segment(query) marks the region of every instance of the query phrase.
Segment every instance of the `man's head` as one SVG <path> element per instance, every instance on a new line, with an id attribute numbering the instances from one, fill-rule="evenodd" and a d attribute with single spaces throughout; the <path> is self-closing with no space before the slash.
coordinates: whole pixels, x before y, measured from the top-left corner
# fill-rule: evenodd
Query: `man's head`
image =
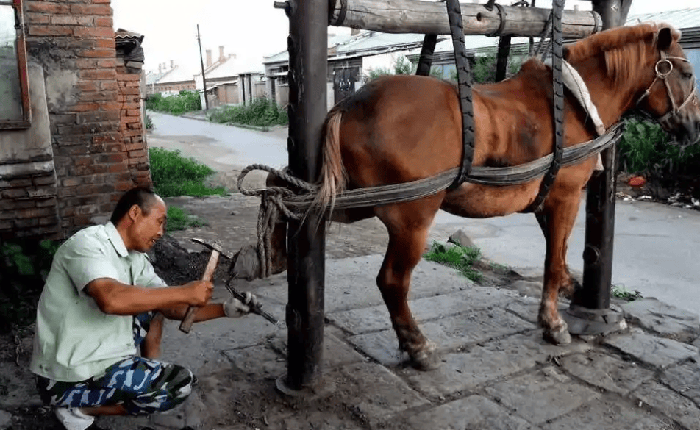
<path id="1" fill-rule="evenodd" d="M 163 234 L 167 215 L 166 206 L 162 199 L 151 190 L 143 187 L 137 187 L 126 192 L 119 200 L 112 214 L 110 221 L 114 224 L 121 236 L 127 249 L 143 252 L 148 251 Z"/>

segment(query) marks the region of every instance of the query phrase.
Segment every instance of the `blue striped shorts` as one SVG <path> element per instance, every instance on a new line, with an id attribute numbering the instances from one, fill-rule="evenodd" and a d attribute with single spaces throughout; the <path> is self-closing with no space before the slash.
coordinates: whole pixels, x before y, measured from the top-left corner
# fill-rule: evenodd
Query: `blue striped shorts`
<path id="1" fill-rule="evenodd" d="M 56 381 L 39 376 L 37 382 L 40 397 L 45 404 L 60 407 L 85 407 L 120 404 L 124 406 L 128 413 L 133 415 L 150 414 L 156 412 L 169 410 L 181 403 L 188 397 L 196 380 L 192 372 L 184 367 L 136 356 L 121 361 L 107 368 L 104 375 L 79 382 Z M 137 347 L 144 339 L 153 313 L 139 314 L 134 319 L 134 335 Z"/>

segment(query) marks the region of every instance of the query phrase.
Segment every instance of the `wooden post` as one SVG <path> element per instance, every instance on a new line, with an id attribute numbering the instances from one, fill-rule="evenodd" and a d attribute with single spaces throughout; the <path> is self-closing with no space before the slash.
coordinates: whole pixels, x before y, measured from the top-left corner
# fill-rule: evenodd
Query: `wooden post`
<path id="1" fill-rule="evenodd" d="M 511 36 L 503 36 L 499 38 L 499 45 L 497 54 L 496 71 L 495 82 L 501 82 L 507 77 L 508 61 L 510 53 L 511 43 Z"/>
<path id="2" fill-rule="evenodd" d="M 615 189 L 616 167 L 615 147 L 602 151 L 603 171 L 594 173 L 587 186 L 585 246 L 584 254 L 583 286 L 574 293 L 571 307 L 565 315 L 571 334 L 602 334 L 615 330 L 625 324 L 621 313 L 610 308 L 610 301 L 615 213 Z M 604 29 L 623 25 L 632 0 L 598 0 L 593 2 L 593 9 L 602 17 Z"/>
<path id="3" fill-rule="evenodd" d="M 202 75 L 203 85 L 203 92 L 205 104 L 205 110 L 208 110 L 208 105 L 207 90 L 205 72 L 204 64 L 202 55 L 201 40 L 199 29 L 199 24 L 197 24 L 197 38 L 199 46 L 200 56 L 200 62 Z"/>
<path id="4" fill-rule="evenodd" d="M 326 113 L 327 42 L 328 0 L 289 0 L 290 34 L 288 40 L 289 62 L 289 133 L 288 142 L 289 164 L 292 175 L 311 183 L 317 179 L 322 161 L 320 149 L 323 125 Z M 278 380 L 277 388 L 286 393 L 313 388 L 320 374 L 323 345 L 324 316 L 325 224 L 315 215 L 308 215 L 302 223 L 294 221 L 288 224 L 288 302 L 286 310 L 287 338 L 287 374 L 284 380 Z"/>

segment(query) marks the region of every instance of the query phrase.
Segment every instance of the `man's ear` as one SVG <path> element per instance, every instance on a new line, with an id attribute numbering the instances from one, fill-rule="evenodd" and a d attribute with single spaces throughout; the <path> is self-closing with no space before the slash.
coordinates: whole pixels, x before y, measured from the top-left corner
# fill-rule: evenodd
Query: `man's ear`
<path id="1" fill-rule="evenodd" d="M 137 204 L 133 204 L 135 205 L 132 205 L 128 212 L 128 216 L 131 221 L 135 222 L 138 217 L 141 213 L 141 209 Z"/>

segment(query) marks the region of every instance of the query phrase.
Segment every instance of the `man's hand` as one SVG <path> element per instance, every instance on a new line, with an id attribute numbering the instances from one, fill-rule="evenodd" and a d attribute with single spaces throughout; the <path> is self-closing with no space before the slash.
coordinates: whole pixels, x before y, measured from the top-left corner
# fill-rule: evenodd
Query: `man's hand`
<path id="1" fill-rule="evenodd" d="M 213 284 L 209 281 L 204 281 L 201 280 L 197 281 L 193 281 L 182 286 L 190 290 L 191 295 L 189 304 L 195 306 L 204 306 L 211 299 L 213 288 Z"/>
<path id="2" fill-rule="evenodd" d="M 243 293 L 245 297 L 244 301 L 239 300 L 234 297 L 229 298 L 223 305 L 224 311 L 226 316 L 230 318 L 235 318 L 240 317 L 246 315 L 251 312 L 251 308 L 259 307 L 259 303 L 257 297 L 247 291 L 246 293 Z"/>

